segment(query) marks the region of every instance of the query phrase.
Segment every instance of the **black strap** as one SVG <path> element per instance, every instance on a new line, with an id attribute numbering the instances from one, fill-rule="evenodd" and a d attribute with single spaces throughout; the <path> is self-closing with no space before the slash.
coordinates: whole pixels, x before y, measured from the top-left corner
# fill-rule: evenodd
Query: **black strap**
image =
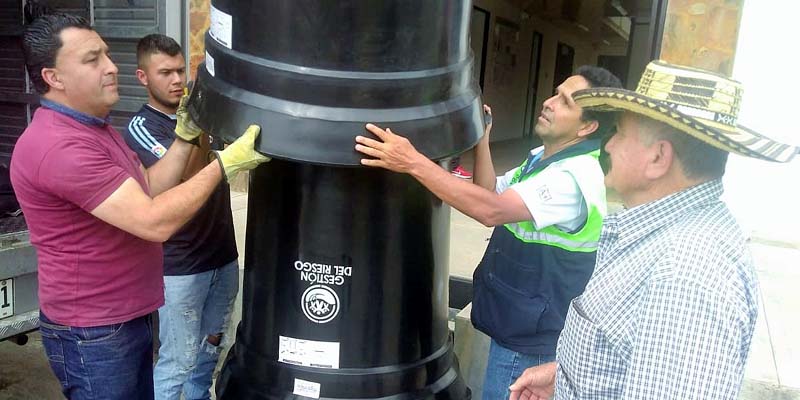
<path id="1" fill-rule="evenodd" d="M 552 163 L 575 156 L 589 153 L 600 148 L 600 139 L 589 139 L 591 140 L 586 140 L 562 150 L 551 156 L 545 159 L 537 158 L 531 153 L 522 168 L 522 172 L 519 177 L 518 181 L 522 181 L 526 177 L 542 170 Z"/>

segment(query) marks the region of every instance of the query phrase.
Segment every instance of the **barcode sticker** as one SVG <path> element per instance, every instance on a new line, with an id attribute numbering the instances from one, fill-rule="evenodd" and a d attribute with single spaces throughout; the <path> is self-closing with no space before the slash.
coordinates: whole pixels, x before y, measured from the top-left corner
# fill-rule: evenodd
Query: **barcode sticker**
<path id="1" fill-rule="evenodd" d="M 211 5 L 210 8 L 210 20 L 209 33 L 211 37 L 221 44 L 229 49 L 232 49 L 232 16 L 222 11 Z"/>
<path id="2" fill-rule="evenodd" d="M 206 51 L 205 56 L 205 62 L 206 68 L 209 73 L 211 76 L 215 76 L 215 61 L 213 57 Z"/>
<path id="3" fill-rule="evenodd" d="M 320 392 L 321 386 L 319 383 L 298 379 L 294 379 L 294 389 L 293 394 L 312 398 L 317 399 L 320 397 Z"/>

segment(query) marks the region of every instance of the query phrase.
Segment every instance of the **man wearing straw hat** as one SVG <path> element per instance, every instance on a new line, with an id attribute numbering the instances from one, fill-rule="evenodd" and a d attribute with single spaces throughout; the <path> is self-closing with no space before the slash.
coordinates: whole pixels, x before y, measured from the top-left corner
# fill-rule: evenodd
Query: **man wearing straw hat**
<path id="1" fill-rule="evenodd" d="M 555 393 L 555 399 L 599 398 L 672 399 L 733 399 L 738 396 L 757 315 L 758 284 L 744 234 L 720 198 L 725 167 L 729 152 L 770 161 L 786 162 L 791 159 L 797 148 L 781 144 L 736 124 L 743 89 L 738 82 L 712 73 L 657 61 L 649 63 L 635 92 L 609 88 L 594 88 L 573 93 L 574 100 L 585 109 L 621 112 L 616 132 L 605 145 L 610 164 L 604 182 L 619 193 L 626 209 L 606 218 L 598 247 L 596 269 L 583 294 L 572 301 L 558 345 L 556 362 L 528 369 L 511 387 L 511 399 L 547 399 Z"/>

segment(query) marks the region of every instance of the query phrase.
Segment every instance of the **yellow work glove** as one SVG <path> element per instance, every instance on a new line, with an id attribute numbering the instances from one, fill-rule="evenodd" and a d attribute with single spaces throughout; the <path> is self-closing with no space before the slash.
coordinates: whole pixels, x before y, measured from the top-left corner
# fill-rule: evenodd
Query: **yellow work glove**
<path id="1" fill-rule="evenodd" d="M 187 108 L 188 98 L 189 100 L 188 90 L 184 89 L 184 94 L 181 99 L 176 113 L 177 119 L 177 125 L 175 129 L 176 136 L 184 141 L 197 145 L 199 145 L 199 137 L 203 132 L 197 125 L 190 115 Z"/>
<path id="2" fill-rule="evenodd" d="M 256 167 L 260 164 L 271 160 L 272 159 L 261 154 L 254 149 L 256 139 L 260 132 L 260 127 L 257 125 L 250 125 L 242 136 L 221 151 L 213 151 L 212 153 L 218 160 L 224 172 L 226 180 L 230 181 L 239 171 L 252 169 Z"/>

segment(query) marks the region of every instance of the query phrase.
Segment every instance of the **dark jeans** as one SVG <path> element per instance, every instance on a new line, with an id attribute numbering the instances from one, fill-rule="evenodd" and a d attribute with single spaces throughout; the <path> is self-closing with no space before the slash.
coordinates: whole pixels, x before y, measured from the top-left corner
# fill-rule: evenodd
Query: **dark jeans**
<path id="1" fill-rule="evenodd" d="M 47 356 L 52 370 L 62 385 L 62 390 L 67 399 L 154 399 L 153 385 L 152 321 L 149 314 L 123 323 L 96 327 L 72 327 L 55 324 L 40 312 L 40 331 Z"/>

